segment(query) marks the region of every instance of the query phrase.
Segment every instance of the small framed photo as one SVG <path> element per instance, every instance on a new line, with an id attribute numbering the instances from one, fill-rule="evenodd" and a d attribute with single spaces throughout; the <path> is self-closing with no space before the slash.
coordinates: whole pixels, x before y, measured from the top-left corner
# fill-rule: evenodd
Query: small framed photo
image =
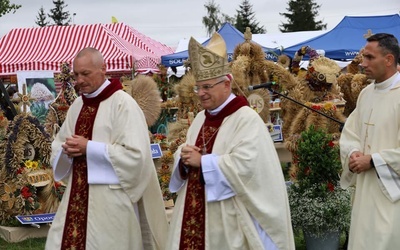
<path id="1" fill-rule="evenodd" d="M 282 142 L 283 140 L 282 130 L 282 126 L 280 125 L 274 125 L 271 124 L 267 125 L 268 128 L 271 136 L 274 142 Z"/>

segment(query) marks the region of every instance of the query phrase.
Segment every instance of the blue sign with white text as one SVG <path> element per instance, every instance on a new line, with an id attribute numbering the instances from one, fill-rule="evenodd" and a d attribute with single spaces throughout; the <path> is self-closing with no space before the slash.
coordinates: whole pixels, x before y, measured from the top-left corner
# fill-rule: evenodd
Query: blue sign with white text
<path id="1" fill-rule="evenodd" d="M 20 223 L 25 224 L 33 224 L 46 223 L 50 223 L 53 221 L 55 214 L 56 213 L 49 213 L 47 214 L 43 214 L 25 215 L 17 215 L 16 217 Z"/>
<path id="2" fill-rule="evenodd" d="M 162 156 L 162 152 L 161 148 L 159 144 L 151 144 L 151 149 L 152 157 L 153 159 L 160 158 Z"/>

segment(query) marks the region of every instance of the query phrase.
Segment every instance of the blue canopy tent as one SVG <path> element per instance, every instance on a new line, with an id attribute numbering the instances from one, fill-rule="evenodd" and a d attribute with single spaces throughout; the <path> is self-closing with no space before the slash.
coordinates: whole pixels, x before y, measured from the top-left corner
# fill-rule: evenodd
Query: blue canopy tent
<path id="1" fill-rule="evenodd" d="M 217 31 L 224 39 L 227 45 L 228 61 L 231 61 L 233 57 L 233 53 L 236 46 L 244 42 L 245 40 L 244 35 L 238 30 L 229 23 L 224 23 L 224 25 Z M 161 56 L 161 64 L 167 67 L 173 67 L 182 66 L 184 61 L 188 59 L 188 50 L 183 51 L 172 54 Z M 266 59 L 277 61 L 277 56 L 281 53 L 279 49 L 274 49 L 263 47 L 262 48 L 266 55 Z M 210 38 L 201 44 L 204 46 L 207 45 L 210 39 Z"/>
<path id="2" fill-rule="evenodd" d="M 393 15 L 373 16 L 345 16 L 339 24 L 329 32 L 316 37 L 286 48 L 281 52 L 293 58 L 294 54 L 303 46 L 308 46 L 316 50 L 325 50 L 325 57 L 326 57 L 336 60 L 352 60 L 358 53 L 361 48 L 366 45 L 366 40 L 365 36 L 370 32 L 374 34 L 379 33 L 390 33 L 394 35 L 399 39 L 400 31 L 400 17 L 398 13 Z"/>

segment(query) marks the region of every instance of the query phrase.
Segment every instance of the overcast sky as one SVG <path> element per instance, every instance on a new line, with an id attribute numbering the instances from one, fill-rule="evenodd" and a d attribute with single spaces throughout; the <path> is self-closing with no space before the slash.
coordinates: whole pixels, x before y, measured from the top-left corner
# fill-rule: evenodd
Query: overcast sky
<path id="1" fill-rule="evenodd" d="M 210 0 L 63 0 L 68 5 L 64 10 L 70 12 L 74 24 L 78 25 L 102 23 L 110 23 L 112 15 L 116 17 L 118 21 L 129 25 L 145 35 L 169 46 L 176 47 L 180 39 L 194 37 L 206 37 L 206 30 L 202 23 L 202 17 L 207 14 L 204 5 Z M 333 28 L 346 16 L 366 16 L 396 14 L 400 13 L 400 0 L 315 0 L 317 4 L 321 5 L 317 19 L 327 23 L 328 30 Z M 23 5 L 14 14 L 10 13 L 0 17 L 0 38 L 14 28 L 28 28 L 37 27 L 35 20 L 42 5 L 47 14 L 54 5 L 52 0 L 12 0 L 10 2 Z M 279 33 L 279 25 L 287 20 L 278 13 L 287 12 L 288 0 L 250 0 L 256 20 L 265 27 L 268 33 Z M 233 17 L 242 0 L 214 0 L 220 7 L 221 12 Z"/>

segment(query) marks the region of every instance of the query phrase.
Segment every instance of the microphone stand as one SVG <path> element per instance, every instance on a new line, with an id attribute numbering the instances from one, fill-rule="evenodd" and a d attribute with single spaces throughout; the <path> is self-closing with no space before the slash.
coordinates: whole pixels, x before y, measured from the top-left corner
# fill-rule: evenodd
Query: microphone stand
<path id="1" fill-rule="evenodd" d="M 344 123 L 334 118 L 323 113 L 308 106 L 302 103 L 301 103 L 294 99 L 274 90 L 270 87 L 267 88 L 267 89 L 275 94 L 276 94 L 282 97 L 286 98 L 295 103 L 304 107 L 321 115 L 327 118 L 340 124 L 342 128 L 343 125 L 344 127 Z"/>

